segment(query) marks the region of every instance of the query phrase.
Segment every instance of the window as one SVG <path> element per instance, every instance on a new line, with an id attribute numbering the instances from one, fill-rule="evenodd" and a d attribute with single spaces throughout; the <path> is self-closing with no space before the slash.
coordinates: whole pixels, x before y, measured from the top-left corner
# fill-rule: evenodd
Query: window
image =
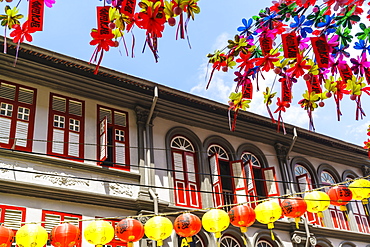
<path id="1" fill-rule="evenodd" d="M 98 160 L 100 161 L 100 165 L 112 167 L 125 170 L 129 170 L 130 159 L 129 140 L 128 117 L 128 113 L 120 111 L 105 107 L 98 106 L 98 114 L 99 118 L 98 127 L 98 134 L 99 138 L 98 149 Z"/>
<path id="2" fill-rule="evenodd" d="M 15 235 L 17 230 L 23 225 L 22 222 L 25 222 L 26 210 L 25 208 L 4 205 L 0 205 L 0 222 L 2 222 L 4 227 L 6 227 L 14 231 L 14 237 Z"/>
<path id="3" fill-rule="evenodd" d="M 223 147 L 214 144 L 208 148 L 208 152 L 212 177 L 214 206 L 227 205 L 236 203 L 253 202 L 264 197 L 277 196 L 279 195 L 279 190 L 276 182 L 275 171 L 273 167 L 266 168 L 262 168 L 259 159 L 253 154 L 249 152 L 243 152 L 240 160 L 233 161 L 229 161 L 229 155 Z M 252 203 L 251 206 L 254 207 L 257 203 Z"/>
<path id="4" fill-rule="evenodd" d="M 32 151 L 32 143 L 34 126 L 35 108 L 36 90 L 34 89 L 14 84 L 6 83 L 2 80 L 0 83 L 0 147 L 28 151 Z"/>
<path id="5" fill-rule="evenodd" d="M 50 237 L 50 233 L 54 227 L 62 223 L 67 222 L 76 226 L 81 230 L 82 228 L 82 216 L 80 215 L 71 214 L 53 211 L 49 211 L 43 210 L 42 213 L 42 225 L 46 230 Z M 80 236 L 80 240 L 76 245 L 77 247 L 81 246 L 81 238 Z"/>
<path id="6" fill-rule="evenodd" d="M 221 237 L 220 242 L 220 246 L 231 247 L 241 247 L 243 246 L 237 239 L 232 236 L 228 235 L 225 235 Z"/>
<path id="7" fill-rule="evenodd" d="M 123 242 L 118 238 L 115 236 L 110 242 L 102 246 L 107 247 L 126 247 L 127 245 L 127 244 Z M 117 223 L 121 220 L 113 219 L 107 219 L 103 220 L 106 221 L 110 223 L 114 228 L 115 230 Z"/>
<path id="8" fill-rule="evenodd" d="M 50 100 L 49 121 L 48 141 L 47 148 L 48 155 L 49 154 L 66 157 L 72 159 L 81 160 L 84 156 L 84 115 L 84 102 L 74 99 L 54 94 L 51 94 Z"/>
<path id="9" fill-rule="evenodd" d="M 334 229 L 335 228 L 345 230 L 349 230 L 349 228 L 346 216 L 340 209 L 338 206 L 334 206 L 330 204 L 329 209 L 330 214 Z M 328 185 L 335 184 L 337 183 L 332 175 L 327 171 L 322 171 L 321 174 L 321 182 L 323 186 Z M 326 192 L 330 189 L 326 187 L 325 192 Z"/>
<path id="10" fill-rule="evenodd" d="M 175 201 L 177 206 L 181 206 L 195 208 L 201 208 L 201 198 L 199 190 L 199 181 L 197 173 L 197 164 L 194 146 L 187 138 L 181 136 L 177 136 L 172 139 L 171 143 L 172 165 L 174 177 L 174 183 Z"/>
<path id="11" fill-rule="evenodd" d="M 270 241 L 264 240 L 259 240 L 256 245 L 256 247 L 274 247 L 274 245 L 269 242 Z"/>

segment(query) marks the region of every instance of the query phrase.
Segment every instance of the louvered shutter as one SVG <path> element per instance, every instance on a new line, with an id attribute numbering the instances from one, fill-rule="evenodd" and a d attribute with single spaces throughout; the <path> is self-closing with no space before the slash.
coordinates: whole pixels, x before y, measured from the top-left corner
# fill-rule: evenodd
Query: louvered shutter
<path id="1" fill-rule="evenodd" d="M 194 154 L 189 152 L 185 152 L 185 154 L 187 177 L 188 190 L 187 193 L 189 196 L 189 201 L 190 205 L 188 206 L 193 207 L 200 208 L 200 195 L 198 187 L 198 183 L 197 178 L 195 166 L 195 159 Z"/>
<path id="2" fill-rule="evenodd" d="M 80 134 L 78 133 L 73 132 L 69 132 L 68 152 L 68 155 L 71 156 L 75 157 L 79 157 L 80 147 L 79 140 L 80 142 Z"/>
<path id="3" fill-rule="evenodd" d="M 47 232 L 50 233 L 53 228 L 58 225 L 59 225 L 62 220 L 60 215 L 52 214 L 47 214 L 46 212 L 44 222 L 45 222 L 43 227 L 44 227 Z"/>
<path id="4" fill-rule="evenodd" d="M 262 169 L 262 173 L 265 185 L 266 191 L 266 196 L 269 197 L 280 196 L 278 184 L 276 180 L 276 176 L 275 169 L 274 167 L 270 167 L 268 168 L 264 168 Z"/>
<path id="5" fill-rule="evenodd" d="M 52 151 L 53 153 L 64 154 L 64 141 L 65 143 L 64 134 L 64 130 L 57 129 L 53 129 L 52 149 Z"/>
<path id="6" fill-rule="evenodd" d="M 222 183 L 221 180 L 220 173 L 220 169 L 218 159 L 218 155 L 216 152 L 215 154 L 210 157 L 209 156 L 209 161 L 211 173 L 212 183 L 213 193 L 214 207 L 218 207 L 222 205 L 223 205 Z"/>
<path id="7" fill-rule="evenodd" d="M 247 186 L 243 163 L 241 160 L 237 160 L 239 161 L 234 161 L 230 162 L 231 171 L 232 171 L 234 193 L 235 197 L 235 202 L 233 203 L 242 203 L 247 202 L 247 189 L 246 191 Z"/>
<path id="8" fill-rule="evenodd" d="M 16 132 L 15 136 L 16 140 L 16 146 L 26 147 L 27 145 L 27 143 L 29 124 L 28 122 L 18 121 L 17 120 L 16 128 Z"/>
<path id="9" fill-rule="evenodd" d="M 303 174 L 301 175 L 296 177 L 300 191 L 303 192 L 309 191 L 312 190 L 312 186 L 311 181 L 308 176 L 308 174 Z M 320 219 L 317 214 L 308 212 L 307 212 L 304 214 L 308 221 L 308 223 L 319 225 L 321 225 L 321 223 Z M 302 194 L 302 197 L 304 197 L 304 194 Z"/>
<path id="10" fill-rule="evenodd" d="M 184 170 L 184 166 L 183 157 L 181 152 L 173 151 L 172 150 L 173 166 L 174 171 L 175 169 L 174 176 L 174 183 L 175 195 L 176 205 L 182 206 L 186 206 L 188 202 L 187 203 L 186 190 L 185 192 L 186 187 Z"/>
<path id="11" fill-rule="evenodd" d="M 23 211 L 19 210 L 9 209 L 5 209 L 4 222 L 4 227 L 6 227 L 13 230 L 18 230 L 21 226 L 22 220 L 24 216 L 23 213 Z"/>
<path id="12" fill-rule="evenodd" d="M 247 181 L 247 200 L 250 202 L 254 202 L 250 204 L 251 207 L 255 208 L 257 204 L 258 203 L 254 203 L 258 200 L 257 193 L 256 185 L 254 179 L 254 175 L 252 162 L 250 159 L 245 165 L 244 167 Z"/>
<path id="13" fill-rule="evenodd" d="M 6 118 L 4 117 L 0 117 L 0 143 L 9 144 L 10 133 L 11 129 L 11 119 Z"/>
<path id="14" fill-rule="evenodd" d="M 115 159 L 117 164 L 122 165 L 126 164 L 126 154 L 125 145 L 126 144 L 115 141 Z"/>
<path id="15" fill-rule="evenodd" d="M 107 136 L 108 130 L 108 125 L 107 127 L 108 121 L 107 123 L 107 118 L 106 116 L 100 121 L 99 140 L 100 140 L 99 144 L 100 149 L 99 156 L 99 160 L 103 162 L 104 161 L 107 159 L 108 155 L 108 146 L 107 148 L 108 142 Z"/>

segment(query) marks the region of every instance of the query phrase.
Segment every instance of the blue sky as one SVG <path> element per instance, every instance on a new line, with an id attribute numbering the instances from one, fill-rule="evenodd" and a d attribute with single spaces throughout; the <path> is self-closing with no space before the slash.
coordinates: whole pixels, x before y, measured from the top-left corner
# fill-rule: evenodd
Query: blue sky
<path id="1" fill-rule="evenodd" d="M 257 1 L 247 0 L 201 0 L 197 3 L 201 9 L 201 13 L 195 16 L 195 21 L 189 21 L 188 31 L 192 48 L 190 49 L 186 40 L 176 40 L 176 28 L 166 25 L 163 38 L 159 39 L 159 62 L 155 63 L 153 56 L 149 49 L 142 53 L 144 41 L 144 31 L 136 27 L 132 30 L 135 37 L 135 58 L 127 57 L 123 46 L 113 49 L 104 55 L 102 66 L 106 67 L 200 96 L 216 101 L 227 104 L 228 97 L 234 86 L 233 79 L 233 73 L 215 73 L 213 80 L 208 90 L 205 90 L 206 83 L 207 61 L 206 55 L 217 49 L 222 49 L 227 44 L 227 40 L 235 36 L 237 27 L 241 25 L 242 18 L 249 18 L 258 13 L 260 9 L 271 5 L 271 0 L 261 0 Z M 91 28 L 96 27 L 96 6 L 103 4 L 98 0 L 57 0 L 53 8 L 45 8 L 44 31 L 33 34 L 34 40 L 31 44 L 89 62 L 95 47 L 89 45 Z M 367 127 L 370 123 L 369 117 L 359 121 L 355 121 L 355 103 L 347 99 L 342 102 L 342 120 L 338 122 L 336 116 L 336 110 L 333 99 L 325 100 L 326 106 L 314 112 L 314 120 L 316 132 L 362 146 L 367 137 L 366 132 Z M 296 103 L 302 98 L 302 94 L 306 88 L 305 82 L 301 81 L 295 86 L 293 104 L 283 116 L 283 121 L 308 129 L 308 120 L 307 113 Z M 271 72 L 267 76 L 265 82 L 260 82 L 261 92 L 255 92 L 249 111 L 267 116 L 267 112 L 263 103 L 262 92 L 266 86 L 271 85 L 275 75 Z M 362 104 L 366 114 L 370 116 L 370 97 L 364 94 Z M 22 0 L 20 7 L 21 13 L 27 15 L 27 0 Z M 132 41 L 132 34 L 126 34 L 125 41 L 130 49 Z M 5 1 L 0 4 L 1 11 L 6 5 Z M 9 5 L 14 6 L 17 1 L 15 0 Z M 270 109 L 276 109 L 276 105 L 272 105 Z"/>

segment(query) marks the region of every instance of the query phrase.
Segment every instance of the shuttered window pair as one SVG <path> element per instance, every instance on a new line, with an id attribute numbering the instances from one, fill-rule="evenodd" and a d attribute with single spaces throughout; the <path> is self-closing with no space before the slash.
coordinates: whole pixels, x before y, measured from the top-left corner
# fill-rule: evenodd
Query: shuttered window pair
<path id="1" fill-rule="evenodd" d="M 6 227 L 13 230 L 15 232 L 14 233 L 24 224 L 25 220 L 26 209 L 21 207 L 17 207 L 5 205 L 0 205 L 0 222 L 2 222 L 4 227 Z"/>
<path id="2" fill-rule="evenodd" d="M 72 159 L 82 159 L 84 155 L 84 102 L 82 101 L 59 95 L 51 94 L 50 101 L 49 121 L 48 142 L 47 149 L 49 154 L 66 157 Z"/>
<path id="3" fill-rule="evenodd" d="M 100 161 L 100 165 L 112 167 L 125 170 L 129 170 L 130 159 L 129 150 L 129 141 L 128 116 L 126 112 L 120 111 L 102 106 L 98 106 L 98 111 L 99 119 L 98 126 L 98 135 L 99 139 L 98 148 L 98 160 Z"/>
<path id="4" fill-rule="evenodd" d="M 0 147 L 28 151 L 32 151 L 32 144 L 34 125 L 36 90 L 32 88 L 22 86 L 2 81 L 0 81 Z"/>

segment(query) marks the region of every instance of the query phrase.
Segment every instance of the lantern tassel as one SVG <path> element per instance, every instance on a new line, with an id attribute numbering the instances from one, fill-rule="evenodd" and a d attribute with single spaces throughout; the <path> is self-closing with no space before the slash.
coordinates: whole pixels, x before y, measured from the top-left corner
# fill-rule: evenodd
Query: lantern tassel
<path id="1" fill-rule="evenodd" d="M 347 208 L 346 207 L 345 205 L 340 205 L 340 211 L 345 212 Z"/>
<path id="2" fill-rule="evenodd" d="M 161 240 L 157 240 L 157 246 L 162 246 L 163 245 L 163 241 Z"/>
<path id="3" fill-rule="evenodd" d="M 127 245 L 127 247 L 133 247 L 133 242 L 128 242 Z"/>
<path id="4" fill-rule="evenodd" d="M 271 228 L 271 238 L 274 242 L 275 241 L 275 237 L 273 232 Z"/>
<path id="5" fill-rule="evenodd" d="M 299 227 L 300 217 L 296 217 L 295 220 L 297 230 L 298 228 L 299 230 Z"/>
<path id="6" fill-rule="evenodd" d="M 323 227 L 325 227 L 323 220 L 323 213 L 321 211 L 317 213 L 318 217 L 319 215 L 320 221 Z"/>
<path id="7" fill-rule="evenodd" d="M 247 246 L 247 241 L 245 236 L 243 232 L 241 235 L 241 237 L 243 240 L 245 246 Z"/>
<path id="8" fill-rule="evenodd" d="M 186 237 L 186 241 L 189 243 L 193 241 L 193 240 L 192 236 L 188 236 L 190 237 Z"/>
<path id="9" fill-rule="evenodd" d="M 187 240 L 187 238 L 183 238 L 182 240 L 181 247 L 185 247 L 189 246 L 189 244 Z"/>
<path id="10" fill-rule="evenodd" d="M 366 198 L 362 200 L 362 204 L 364 205 L 364 208 L 366 215 L 369 216 L 369 213 L 367 207 L 365 205 L 369 204 L 368 203 L 368 199 Z"/>

